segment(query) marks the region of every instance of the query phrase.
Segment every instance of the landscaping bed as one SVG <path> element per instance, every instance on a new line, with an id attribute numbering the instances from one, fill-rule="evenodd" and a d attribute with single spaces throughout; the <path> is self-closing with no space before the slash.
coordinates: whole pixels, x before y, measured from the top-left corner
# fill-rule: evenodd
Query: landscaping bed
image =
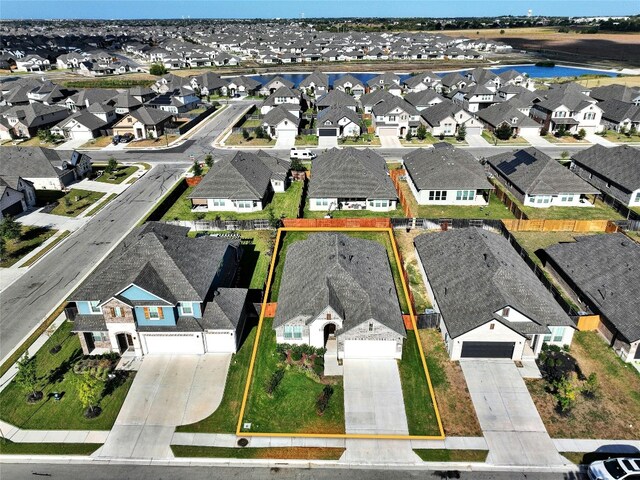
<path id="1" fill-rule="evenodd" d="M 353 210 L 349 209 L 341 210 L 336 209 L 331 211 L 332 218 L 379 218 L 404 217 L 404 213 L 400 204 L 398 201 L 396 209 L 387 212 L 383 212 L 366 210 Z M 312 211 L 310 209 L 310 200 L 306 199 L 303 215 L 304 218 L 323 218 L 326 216 L 329 206 L 326 210 Z"/>
<path id="2" fill-rule="evenodd" d="M 101 409 L 100 415 L 94 418 L 85 418 L 85 409 L 79 399 L 79 379 L 83 377 L 73 372 L 73 368 L 75 363 L 83 358 L 78 336 L 71 333 L 72 322 L 65 322 L 45 343 L 31 361 L 35 363 L 37 378 L 37 389 L 43 393 L 43 399 L 35 403 L 26 402 L 27 391 L 14 380 L 0 393 L 0 418 L 5 421 L 23 429 L 46 430 L 107 430 L 111 428 L 118 414 L 133 380 L 133 375 L 126 372 L 114 372 L 115 376 L 103 382 L 97 407 Z M 54 392 L 60 393 L 61 400 L 54 399 Z"/>
<path id="3" fill-rule="evenodd" d="M 49 213 L 62 216 L 75 217 L 80 214 L 103 197 L 106 194 L 101 192 L 96 192 L 78 189 L 72 189 L 58 201 L 58 205 L 54 208 Z"/>
<path id="4" fill-rule="evenodd" d="M 54 235 L 58 231 L 43 227 L 29 226 L 22 226 L 20 238 L 13 240 L 7 240 L 5 246 L 5 252 L 0 261 L 0 267 L 4 268 L 12 266 L 41 245 Z"/>
<path id="5" fill-rule="evenodd" d="M 430 145 L 441 142 L 445 142 L 449 143 L 453 145 L 462 146 L 469 144 L 465 141 L 458 141 L 455 137 L 451 136 L 446 136 L 441 139 L 439 136 L 435 137 L 428 132 L 423 140 L 418 139 L 415 134 L 411 140 L 406 140 L 406 138 L 401 138 L 399 142 L 403 145 L 412 146 Z"/>
<path id="6" fill-rule="evenodd" d="M 289 459 L 314 460 L 339 460 L 345 450 L 344 448 L 316 447 L 277 447 L 255 448 L 248 447 L 244 448 L 212 447 L 173 445 L 170 447 L 176 457 L 238 458 L 243 459 L 280 459 L 284 460 Z"/>
<path id="7" fill-rule="evenodd" d="M 597 332 L 576 332 L 570 350 L 567 354 L 575 360 L 577 371 L 570 369 L 562 379 L 567 379 L 568 385 L 562 385 L 563 397 L 569 397 L 568 406 L 563 412 L 560 408 L 559 394 L 552 393 L 555 389 L 546 379 L 535 380 L 527 379 L 526 384 L 537 408 L 551 437 L 560 438 L 640 439 L 637 422 L 640 417 L 640 375 L 632 365 L 624 363 Z M 589 385 L 589 377 L 595 373 L 596 392 L 592 395 L 585 390 Z M 553 355 L 564 355 L 558 352 Z"/>

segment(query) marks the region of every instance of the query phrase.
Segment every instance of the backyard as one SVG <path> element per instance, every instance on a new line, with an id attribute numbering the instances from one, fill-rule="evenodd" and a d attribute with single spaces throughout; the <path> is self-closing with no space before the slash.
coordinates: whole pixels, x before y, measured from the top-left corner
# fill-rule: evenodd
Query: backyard
<path id="1" fill-rule="evenodd" d="M 0 268 L 10 267 L 40 246 L 58 231 L 43 227 L 27 226 L 21 226 L 21 234 L 19 238 L 14 240 L 7 240 L 5 246 L 5 251 L 0 261 Z"/>
<path id="2" fill-rule="evenodd" d="M 409 232 L 398 230 L 394 230 L 394 234 L 398 248 L 402 258 L 409 282 L 409 287 L 413 295 L 415 314 L 422 313 L 428 308 L 432 306 L 426 290 L 416 255 L 415 249 L 413 242 L 416 236 L 425 232 L 418 229 L 414 229 Z"/>
<path id="3" fill-rule="evenodd" d="M 550 246 L 558 243 L 575 242 L 577 237 L 592 235 L 605 232 L 559 232 L 511 232 L 521 246 L 526 250 L 533 261 L 542 268 L 542 262 L 536 253 L 538 250 L 542 250 Z"/>
<path id="4" fill-rule="evenodd" d="M 39 384 L 38 388 L 44 393 L 44 399 L 32 405 L 26 401 L 27 392 L 13 380 L 0 394 L 0 417 L 5 421 L 23 429 L 48 430 L 106 430 L 112 427 L 133 380 L 133 375 L 118 373 L 115 378 L 105 382 L 99 403 L 102 412 L 97 418 L 89 419 L 83 415 L 84 409 L 78 397 L 78 375 L 73 372 L 73 364 L 83 357 L 78 336 L 71 333 L 73 323 L 65 322 L 47 341 L 34 357 Z M 54 391 L 63 395 L 60 400 L 54 400 Z M 61 349 L 57 351 L 53 348 L 59 345 Z"/>
<path id="5" fill-rule="evenodd" d="M 52 214 L 71 217 L 75 217 L 79 215 L 103 197 L 105 193 L 76 189 L 72 189 L 57 201 L 60 203 L 50 212 Z"/>
<path id="6" fill-rule="evenodd" d="M 269 218 L 268 210 L 272 210 L 276 218 L 286 217 L 287 218 L 297 218 L 300 203 L 302 195 L 303 183 L 294 181 L 284 193 L 275 193 L 270 203 L 268 203 L 265 209 L 261 211 L 246 213 L 240 213 L 225 211 L 217 212 L 213 211 L 207 212 L 191 212 L 191 201 L 188 197 L 193 191 L 195 187 L 188 187 L 171 207 L 170 207 L 162 218 L 162 221 L 179 220 L 213 220 L 217 219 L 226 220 L 238 220 L 265 219 Z"/>
<path id="7" fill-rule="evenodd" d="M 263 290 L 266 282 L 271 257 L 270 253 L 273 249 L 272 231 L 258 230 L 252 230 L 250 231 L 240 231 L 236 233 L 241 234 L 243 251 L 240 267 L 238 287 Z"/>
<path id="8" fill-rule="evenodd" d="M 488 205 L 484 206 L 422 205 L 418 204 L 409 186 L 406 181 L 400 181 L 399 184 L 405 199 L 408 203 L 412 215 L 419 218 L 438 219 L 442 218 L 473 219 L 505 219 L 514 218 L 514 216 L 492 191 L 489 197 Z"/>
<path id="9" fill-rule="evenodd" d="M 94 176 L 98 172 L 104 172 L 99 176 L 93 180 L 103 183 L 116 184 L 120 184 L 131 175 L 137 171 L 139 167 L 133 166 L 129 166 L 119 165 L 114 172 L 108 173 L 105 171 L 106 165 L 97 165 L 93 164 L 93 172 Z"/>
<path id="10" fill-rule="evenodd" d="M 250 389 L 242 422 L 252 424 L 245 431 L 255 432 L 310 433 L 338 434 L 345 432 L 344 407 L 344 393 L 341 377 L 330 377 L 318 376 L 312 371 L 296 365 L 284 366 L 281 354 L 277 352 L 275 331 L 272 327 L 272 319 L 267 317 L 263 321 Z M 326 385 L 333 386 L 333 393 L 326 409 L 322 414 L 317 413 L 316 402 Z M 275 371 L 284 368 L 284 376 L 272 393 L 267 393 L 267 387 L 271 382 Z"/>
<path id="11" fill-rule="evenodd" d="M 331 216 L 334 218 L 377 218 L 400 217 L 405 217 L 399 201 L 395 209 L 387 212 L 382 212 L 367 210 L 341 210 L 337 209 L 331 210 Z M 306 199 L 303 217 L 306 218 L 324 218 L 329 208 L 318 211 L 314 211 L 310 210 L 309 199 Z"/>
<path id="12" fill-rule="evenodd" d="M 576 332 L 569 352 L 575 359 L 584 377 L 594 373 L 600 386 L 598 395 L 594 398 L 589 398 L 577 392 L 575 407 L 567 414 L 562 414 L 557 411 L 557 399 L 547 391 L 546 380 L 526 380 L 527 386 L 551 437 L 560 438 L 640 439 L 637 422 L 640 417 L 640 374 L 632 365 L 624 363 L 597 332 Z"/>

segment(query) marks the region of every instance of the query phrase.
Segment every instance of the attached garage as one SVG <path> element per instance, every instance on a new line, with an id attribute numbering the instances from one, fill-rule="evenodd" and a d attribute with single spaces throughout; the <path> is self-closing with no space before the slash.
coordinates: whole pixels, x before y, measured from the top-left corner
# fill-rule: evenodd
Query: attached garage
<path id="1" fill-rule="evenodd" d="M 202 334 L 198 333 L 152 333 L 147 334 L 141 334 L 141 341 L 144 354 L 204 354 L 204 347 L 202 339 Z"/>
<path id="2" fill-rule="evenodd" d="M 333 127 L 331 128 L 320 128 L 318 132 L 318 148 L 332 148 L 338 146 L 338 132 L 337 128 Z"/>
<path id="3" fill-rule="evenodd" d="M 393 136 L 398 137 L 398 129 L 395 127 L 378 127 L 377 130 L 377 135 L 380 136 Z"/>
<path id="4" fill-rule="evenodd" d="M 355 359 L 388 358 L 400 358 L 400 354 L 397 350 L 397 342 L 393 340 L 345 340 L 344 345 L 344 350 L 343 359 Z"/>
<path id="5" fill-rule="evenodd" d="M 461 358 L 505 358 L 512 359 L 515 347 L 515 342 L 493 342 L 471 341 L 466 341 L 462 343 Z"/>
<path id="6" fill-rule="evenodd" d="M 473 126 L 465 125 L 467 135 L 481 135 L 482 133 L 483 128 L 480 124 L 480 126 Z"/>
<path id="7" fill-rule="evenodd" d="M 206 349 L 207 353 L 236 353 L 236 340 L 235 333 L 230 330 L 221 330 L 219 331 L 205 333 L 206 345 Z"/>

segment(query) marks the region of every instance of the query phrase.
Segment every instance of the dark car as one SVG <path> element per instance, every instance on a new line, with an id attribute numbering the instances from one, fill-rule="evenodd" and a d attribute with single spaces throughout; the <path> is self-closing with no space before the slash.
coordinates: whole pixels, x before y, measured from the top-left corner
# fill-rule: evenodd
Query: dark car
<path id="1" fill-rule="evenodd" d="M 134 139 L 134 138 L 133 134 L 128 133 L 123 135 L 122 135 L 119 140 L 119 143 L 128 143 Z"/>
<path id="2" fill-rule="evenodd" d="M 112 139 L 112 144 L 116 145 L 117 144 L 120 142 L 121 136 L 119 135 L 114 135 Z"/>

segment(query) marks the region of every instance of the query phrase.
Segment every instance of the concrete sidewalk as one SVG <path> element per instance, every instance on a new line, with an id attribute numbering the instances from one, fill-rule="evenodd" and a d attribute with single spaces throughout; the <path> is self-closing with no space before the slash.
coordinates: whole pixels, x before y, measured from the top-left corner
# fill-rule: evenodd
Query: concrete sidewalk
<path id="1" fill-rule="evenodd" d="M 521 137 L 531 144 L 531 146 L 536 147 L 556 147 L 559 146 L 548 141 L 538 134 L 529 135 L 525 134 L 521 134 Z"/>
<path id="2" fill-rule="evenodd" d="M 591 133 L 586 135 L 585 138 L 588 142 L 595 144 L 598 144 L 609 148 L 617 146 L 617 144 L 602 137 L 602 136 Z"/>
<path id="3" fill-rule="evenodd" d="M 68 217 L 59 215 L 44 213 L 40 209 L 22 215 L 16 218 L 16 221 L 24 225 L 45 227 L 55 229 L 60 231 L 67 230 L 71 232 L 78 230 L 82 227 L 89 221 L 91 217 Z M 95 207 L 92 206 L 87 209 L 88 210 Z"/>

